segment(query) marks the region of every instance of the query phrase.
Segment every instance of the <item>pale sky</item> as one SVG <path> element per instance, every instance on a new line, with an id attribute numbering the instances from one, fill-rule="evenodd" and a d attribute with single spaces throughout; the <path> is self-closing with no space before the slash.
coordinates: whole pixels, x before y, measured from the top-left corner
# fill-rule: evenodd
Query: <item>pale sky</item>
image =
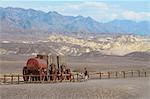
<path id="1" fill-rule="evenodd" d="M 31 8 L 31 9 L 40 10 L 46 12 L 52 11 L 56 11 L 61 14 L 63 15 L 70 16 L 76 16 L 81 15 L 85 17 L 87 17 L 89 16 L 96 20 L 100 22 L 105 22 L 110 21 L 116 19 L 124 19 L 138 21 L 142 21 L 146 20 L 150 21 L 150 0 L 64 0 L 66 1 L 62 0 L 0 0 L 0 7 L 16 7 L 28 9 Z"/>

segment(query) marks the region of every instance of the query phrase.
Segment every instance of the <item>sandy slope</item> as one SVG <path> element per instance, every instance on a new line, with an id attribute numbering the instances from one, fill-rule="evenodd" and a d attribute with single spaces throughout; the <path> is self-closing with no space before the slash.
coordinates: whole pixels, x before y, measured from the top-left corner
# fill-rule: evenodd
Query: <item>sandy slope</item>
<path id="1" fill-rule="evenodd" d="M 142 77 L 144 78 L 135 78 L 119 79 L 115 79 L 107 80 L 109 79 L 97 80 L 90 80 L 86 82 L 72 83 L 64 83 L 46 84 L 32 84 L 12 85 L 1 85 L 0 90 L 1 88 L 1 99 L 147 99 L 150 97 L 149 92 L 150 94 L 150 78 L 146 78 Z"/>

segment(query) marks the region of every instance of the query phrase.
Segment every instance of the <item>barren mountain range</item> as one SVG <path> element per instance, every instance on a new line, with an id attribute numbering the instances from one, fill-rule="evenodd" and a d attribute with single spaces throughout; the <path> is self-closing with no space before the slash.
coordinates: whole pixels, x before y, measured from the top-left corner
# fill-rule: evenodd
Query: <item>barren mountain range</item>
<path id="1" fill-rule="evenodd" d="M 150 22 L 149 21 L 145 21 L 137 22 L 129 20 L 114 20 L 109 22 L 103 23 L 99 22 L 95 20 L 90 17 L 76 16 L 66 16 L 62 15 L 57 12 L 53 11 L 46 12 L 34 10 L 33 9 L 13 8 L 12 7 L 2 8 L 0 6 L 0 18 L 1 22 L 0 23 L 1 27 L 1 31 L 0 31 L 2 34 L 7 33 L 9 34 L 18 36 L 19 35 L 45 35 L 53 32 L 57 33 L 81 35 L 81 36 L 94 34 L 96 35 L 104 33 L 105 34 L 149 34 L 150 32 L 150 28 L 149 30 L 150 24 Z"/>

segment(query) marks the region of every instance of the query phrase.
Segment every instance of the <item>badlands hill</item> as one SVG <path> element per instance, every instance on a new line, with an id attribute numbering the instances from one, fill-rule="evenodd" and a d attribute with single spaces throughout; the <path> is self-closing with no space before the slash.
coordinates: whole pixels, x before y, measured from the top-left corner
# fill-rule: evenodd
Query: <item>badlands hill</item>
<path id="1" fill-rule="evenodd" d="M 137 51 L 148 52 L 150 51 L 150 46 L 149 39 L 146 39 L 144 38 L 131 35 L 120 35 L 122 36 L 110 37 L 102 37 L 92 38 L 87 40 L 87 39 L 76 38 L 64 36 L 50 36 L 48 39 L 49 42 L 60 43 L 65 46 L 62 46 L 60 52 L 65 52 L 67 53 L 71 51 L 70 50 L 71 48 L 73 53 L 73 51 L 77 53 L 78 52 L 82 52 L 86 53 L 93 52 L 97 52 L 97 51 L 107 55 L 125 55 L 125 54 Z M 80 49 L 81 48 L 83 49 Z"/>
<path id="2" fill-rule="evenodd" d="M 150 39 L 145 37 L 130 35 L 111 36 L 100 37 L 92 38 L 79 38 L 71 36 L 57 35 L 50 35 L 50 36 L 43 40 L 38 40 L 34 42 L 26 41 L 15 41 L 17 42 L 9 41 L 1 41 L 1 48 L 0 50 L 1 54 L 28 54 L 45 53 L 49 53 L 61 55 L 77 56 L 86 55 L 110 55 L 121 55 L 121 56 L 125 55 L 129 53 L 136 52 L 150 52 Z"/>

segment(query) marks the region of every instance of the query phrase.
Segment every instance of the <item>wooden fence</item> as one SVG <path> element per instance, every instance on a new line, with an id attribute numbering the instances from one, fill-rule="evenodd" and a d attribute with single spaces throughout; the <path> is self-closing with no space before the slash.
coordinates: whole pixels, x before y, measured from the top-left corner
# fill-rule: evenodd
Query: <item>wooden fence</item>
<path id="1" fill-rule="evenodd" d="M 66 81 L 75 82 L 84 81 L 84 74 L 82 73 L 77 72 L 75 73 L 70 74 L 72 75 L 68 74 L 64 74 L 63 76 L 64 78 L 63 80 L 59 79 L 50 80 L 49 78 L 52 76 L 56 76 L 57 75 L 46 76 L 47 78 L 46 82 L 45 80 L 34 80 L 31 78 L 36 77 L 41 77 L 38 75 L 25 75 L 27 76 L 20 75 L 16 75 L 12 74 L 8 75 L 2 75 L 0 78 L 1 85 L 2 83 L 5 84 L 16 84 L 31 83 L 46 83 L 61 82 L 68 82 Z M 138 70 L 122 71 L 116 71 L 100 72 L 90 72 L 89 75 L 89 79 L 103 79 L 118 78 L 122 78 L 137 77 L 146 77 L 150 76 L 150 71 L 149 69 L 147 70 Z M 24 77 L 29 77 L 29 80 L 28 81 L 24 81 L 23 78 Z M 67 80 L 67 76 L 71 76 L 71 79 Z M 58 75 L 57 76 L 58 78 Z"/>
<path id="2" fill-rule="evenodd" d="M 122 78 L 137 77 L 146 77 L 150 76 L 150 70 L 131 70 L 129 71 L 112 71 L 104 72 L 90 73 L 89 76 L 90 74 L 90 79 L 97 79 L 98 77 L 99 74 L 99 79 L 101 79 L 108 78 L 106 79 L 115 78 Z"/>

